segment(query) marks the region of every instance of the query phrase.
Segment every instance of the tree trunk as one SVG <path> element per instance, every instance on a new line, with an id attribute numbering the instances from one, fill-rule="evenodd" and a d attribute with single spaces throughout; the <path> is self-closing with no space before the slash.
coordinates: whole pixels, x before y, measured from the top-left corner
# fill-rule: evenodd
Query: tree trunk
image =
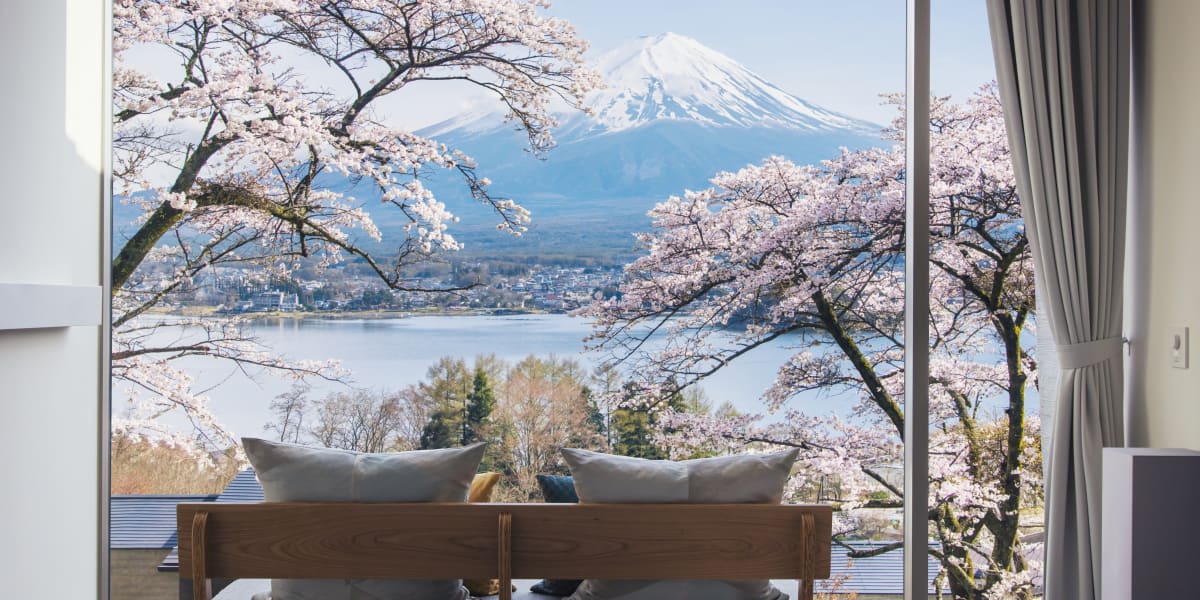
<path id="1" fill-rule="evenodd" d="M 111 294 L 122 288 L 158 241 L 182 219 L 183 211 L 175 208 L 166 202 L 162 202 L 150 217 L 126 243 L 113 261 Z M 197 180 L 201 169 L 214 154 L 233 140 L 229 138 L 209 138 L 200 144 L 192 154 L 188 156 L 170 191 L 185 194 L 191 191 Z"/>

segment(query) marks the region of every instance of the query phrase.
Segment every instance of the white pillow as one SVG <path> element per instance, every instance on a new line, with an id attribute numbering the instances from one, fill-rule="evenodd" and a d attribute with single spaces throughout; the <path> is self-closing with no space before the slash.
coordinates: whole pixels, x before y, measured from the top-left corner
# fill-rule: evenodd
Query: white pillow
<path id="1" fill-rule="evenodd" d="M 799 452 L 795 449 L 772 454 L 723 457 L 675 462 L 649 460 L 603 454 L 584 450 L 564 448 L 561 453 L 570 467 L 580 502 L 613 503 L 781 503 L 786 479 Z M 774 587 L 766 580 L 714 581 L 707 580 L 621 581 L 588 579 L 566 600 L 787 600 L 788 596 Z"/>
<path id="2" fill-rule="evenodd" d="M 316 448 L 243 437 L 243 446 L 261 484 L 266 502 L 465 502 L 473 478 L 483 455 L 485 444 L 481 443 L 461 448 L 373 454 L 322 448 Z M 271 600 L 467 600 L 470 596 L 458 580 L 293 580 L 276 579 L 272 581 Z"/>

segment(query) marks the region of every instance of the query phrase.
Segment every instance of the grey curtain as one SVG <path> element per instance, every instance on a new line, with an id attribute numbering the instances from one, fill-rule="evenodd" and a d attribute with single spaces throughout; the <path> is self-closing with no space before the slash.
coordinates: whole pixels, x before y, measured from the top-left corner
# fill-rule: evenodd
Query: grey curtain
<path id="1" fill-rule="evenodd" d="M 1123 445 L 1121 332 L 1128 148 L 1129 90 L 1129 0 L 988 0 L 989 21 L 1016 178 L 1046 313 L 1039 315 L 1039 324 L 1048 324 L 1056 344 L 1061 370 L 1057 388 L 1057 406 L 1047 469 L 1045 599 L 1050 600 L 1090 600 L 1100 596 L 1101 448 Z"/>

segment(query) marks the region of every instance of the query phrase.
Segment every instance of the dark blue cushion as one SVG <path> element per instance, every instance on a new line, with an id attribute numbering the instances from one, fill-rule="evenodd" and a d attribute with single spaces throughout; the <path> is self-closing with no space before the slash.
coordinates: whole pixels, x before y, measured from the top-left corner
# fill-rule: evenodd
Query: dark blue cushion
<path id="1" fill-rule="evenodd" d="M 545 502 L 550 503 L 578 503 L 579 499 L 574 486 L 573 479 L 571 476 L 550 475 L 536 475 L 538 485 L 541 491 Z"/>
<path id="2" fill-rule="evenodd" d="M 569 596 L 574 593 L 582 582 L 581 580 L 564 580 L 546 579 L 531 586 L 530 590 L 535 593 L 544 595 L 557 596 Z"/>
<path id="3" fill-rule="evenodd" d="M 551 475 L 537 475 L 536 480 L 546 503 L 579 503 L 572 476 Z M 546 579 L 532 586 L 531 591 L 541 594 L 557 596 L 568 596 L 574 593 L 582 580 L 564 580 Z"/>

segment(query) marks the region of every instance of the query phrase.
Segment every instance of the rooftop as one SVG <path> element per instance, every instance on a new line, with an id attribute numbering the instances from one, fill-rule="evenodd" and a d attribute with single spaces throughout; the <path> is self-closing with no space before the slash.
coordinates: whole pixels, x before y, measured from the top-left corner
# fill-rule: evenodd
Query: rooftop
<path id="1" fill-rule="evenodd" d="M 176 504 L 183 502 L 207 502 L 216 500 L 218 495 L 125 495 L 111 497 L 110 520 L 110 549 L 171 549 L 177 545 L 176 516 Z"/>

